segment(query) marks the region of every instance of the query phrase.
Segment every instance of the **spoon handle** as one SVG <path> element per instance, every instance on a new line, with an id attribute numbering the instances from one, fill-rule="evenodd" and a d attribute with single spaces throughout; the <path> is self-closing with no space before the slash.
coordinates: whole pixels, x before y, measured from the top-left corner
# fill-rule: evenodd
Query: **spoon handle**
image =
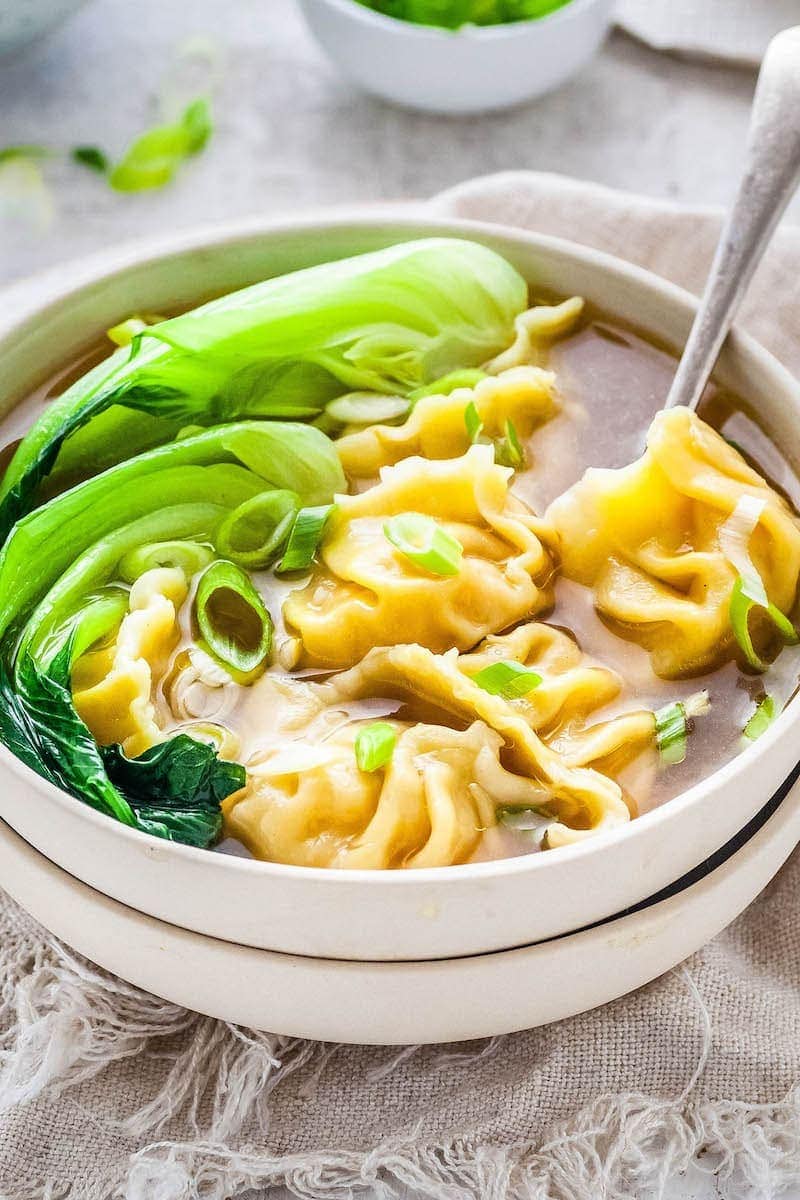
<path id="1" fill-rule="evenodd" d="M 737 309 L 778 222 L 800 180 L 800 25 L 777 34 L 767 49 L 756 88 L 745 155 L 745 167 L 736 198 L 724 226 L 696 318 L 671 387 L 665 408 L 681 404 L 696 409 L 719 354 Z"/>

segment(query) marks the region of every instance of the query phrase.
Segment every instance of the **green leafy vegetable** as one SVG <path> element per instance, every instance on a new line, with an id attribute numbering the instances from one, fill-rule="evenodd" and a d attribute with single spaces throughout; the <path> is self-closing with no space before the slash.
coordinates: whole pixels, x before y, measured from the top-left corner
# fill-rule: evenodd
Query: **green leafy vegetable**
<path id="1" fill-rule="evenodd" d="M 542 675 L 513 661 L 500 660 L 482 669 L 472 677 L 474 683 L 490 694 L 499 695 L 506 699 L 519 699 L 542 684 Z"/>
<path id="2" fill-rule="evenodd" d="M 446 577 L 458 574 L 463 554 L 463 547 L 456 537 L 443 528 L 431 517 L 415 513 L 407 513 L 392 517 L 384 525 L 384 534 L 400 553 L 411 562 L 435 575 Z"/>
<path id="3" fill-rule="evenodd" d="M 363 5 L 387 16 L 418 24 L 429 25 L 456 30 L 467 24 L 484 25 L 494 25 L 541 18 L 565 6 L 571 0 L 357 0 Z"/>
<path id="4" fill-rule="evenodd" d="M 107 582 L 125 554 L 151 542 L 189 539 L 212 543 L 216 529 L 229 512 L 260 492 L 285 487 L 297 492 L 305 503 L 329 499 L 345 486 L 344 476 L 332 443 L 310 426 L 272 422 L 246 422 L 215 428 L 135 457 L 55 498 L 17 523 L 0 553 L 0 637 L 22 611 L 39 601 L 79 556 L 94 545 L 91 560 L 97 567 L 91 586 Z"/>
<path id="5" fill-rule="evenodd" d="M 32 507 L 39 485 L 55 471 L 54 481 L 71 482 L 171 439 L 187 424 L 213 425 L 246 417 L 314 417 L 340 392 L 361 389 L 404 395 L 458 367 L 481 363 L 513 341 L 515 317 L 527 307 L 527 288 L 523 279 L 504 259 L 479 244 L 452 239 L 429 239 L 311 268 L 261 283 L 144 330 L 134 342 L 88 373 L 52 403 L 23 440 L 0 485 L 0 538 Z"/>
<path id="6" fill-rule="evenodd" d="M 71 157 L 73 161 L 100 174 L 106 174 L 110 168 L 110 160 L 103 150 L 96 146 L 88 145 L 78 145 L 71 150 Z"/>
<path id="7" fill-rule="evenodd" d="M 758 703 L 754 712 L 744 727 L 743 733 L 746 738 L 754 741 L 764 733 L 777 716 L 780 710 L 774 696 L 767 693 Z"/>
<path id="8" fill-rule="evenodd" d="M 375 722 L 358 730 L 354 744 L 355 758 L 360 771 L 373 772 L 385 766 L 391 760 L 397 740 L 396 732 L 393 726 L 386 722 Z"/>
<path id="9" fill-rule="evenodd" d="M 171 180 L 184 161 L 204 148 L 212 132 L 213 127 L 208 99 L 200 98 L 188 105 L 179 119 L 173 123 L 155 127 L 140 135 L 129 147 L 121 160 L 111 170 L 108 178 L 111 187 L 120 192 L 134 192 L 162 187 Z"/>
<path id="10" fill-rule="evenodd" d="M 172 840 L 204 848 L 218 839 L 222 823 L 220 805 L 224 799 L 246 784 L 246 770 L 241 764 L 220 759 L 212 746 L 181 733 L 131 760 L 118 745 L 103 748 L 101 756 L 109 778 L 131 807 L 138 828 L 162 837 L 166 828 Z"/>
<path id="11" fill-rule="evenodd" d="M 273 623 L 261 597 L 246 574 L 232 562 L 220 560 L 208 567 L 200 578 L 195 599 L 195 612 L 199 630 L 213 654 L 224 664 L 244 674 L 248 674 L 261 668 L 268 658 L 272 645 Z"/>
<path id="12" fill-rule="evenodd" d="M 331 504 L 302 509 L 297 513 L 292 526 L 285 552 L 277 569 L 280 573 L 285 573 L 308 569 L 313 561 L 329 520 L 336 506 Z"/>
<path id="13" fill-rule="evenodd" d="M 260 493 L 237 508 L 222 522 L 216 535 L 216 547 L 220 555 L 249 570 L 265 569 L 275 560 L 288 538 L 300 507 L 300 497 L 294 492 L 287 490 L 274 490 Z"/>

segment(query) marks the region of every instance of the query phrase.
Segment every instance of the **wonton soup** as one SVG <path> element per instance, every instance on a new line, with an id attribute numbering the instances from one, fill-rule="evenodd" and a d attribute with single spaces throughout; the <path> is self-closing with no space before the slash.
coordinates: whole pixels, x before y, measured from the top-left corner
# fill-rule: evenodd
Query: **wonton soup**
<path id="1" fill-rule="evenodd" d="M 800 560 L 797 480 L 743 401 L 710 387 L 700 417 L 683 408 L 660 411 L 676 364 L 670 354 L 572 298 L 537 297 L 508 262 L 478 243 L 440 238 L 412 242 L 260 283 L 179 316 L 127 319 L 82 360 L 20 405 L 6 422 L 0 512 L 0 738 L 41 776 L 112 818 L 160 837 L 294 865 L 343 868 L 418 868 L 547 851 L 614 829 L 687 789 L 752 743 L 794 694 L 800 665 L 794 623 Z"/>

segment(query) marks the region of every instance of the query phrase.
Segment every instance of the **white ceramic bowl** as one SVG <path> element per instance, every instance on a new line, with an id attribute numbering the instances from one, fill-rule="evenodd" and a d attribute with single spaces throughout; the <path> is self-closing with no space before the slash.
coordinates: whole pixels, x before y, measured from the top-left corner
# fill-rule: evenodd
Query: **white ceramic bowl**
<path id="1" fill-rule="evenodd" d="M 0 747 L 0 816 L 30 843 L 77 878 L 133 908 L 189 930 L 253 947 L 328 959 L 417 960 L 469 955 L 526 945 L 586 926 L 630 907 L 682 877 L 735 835 L 761 808 L 794 767 L 800 738 L 800 697 L 793 700 L 766 733 L 735 760 L 676 799 L 623 828 L 557 851 L 502 861 L 427 870 L 372 872 L 298 868 L 239 859 L 168 843 L 119 825 L 40 779 Z M 169 309 L 273 274 L 416 237 L 442 234 L 475 238 L 500 251 L 543 293 L 580 294 L 612 315 L 677 347 L 685 340 L 697 304 L 688 294 L 637 268 L 575 244 L 501 228 L 456 220 L 377 216 L 371 214 L 326 221 L 314 220 L 232 227 L 178 236 L 159 246 L 137 244 L 121 248 L 100 260 L 66 265 L 31 289 L 8 293 L 0 310 L 0 413 L 86 344 L 88 337 L 136 309 Z M 718 380 L 746 396 L 761 413 L 767 430 L 800 469 L 800 387 L 779 363 L 750 339 L 734 334 L 721 355 Z"/>
<path id="2" fill-rule="evenodd" d="M 310 29 L 332 61 L 350 79 L 365 90 L 402 106 L 447 114 L 473 113 L 512 106 L 552 90 L 582 68 L 597 51 L 610 26 L 614 0 L 572 0 L 567 6 L 539 19 L 485 27 L 467 26 L 455 31 L 415 24 L 378 14 L 353 0 L 299 0 Z"/>
<path id="3" fill-rule="evenodd" d="M 750 903 L 783 864 L 800 837 L 800 784 L 796 783 L 763 824 L 760 816 L 744 845 L 651 904 L 594 927 L 547 942 L 489 954 L 424 962 L 345 962 L 258 950 L 189 932 L 145 916 L 81 884 L 29 846 L 0 821 L 0 874 L 4 888 L 47 928 L 88 958 L 132 983 L 173 1002 L 240 1025 L 325 1041 L 400 1045 L 465 1040 L 507 1033 L 562 1019 L 613 1000 L 663 974 L 714 937 Z"/>
<path id="4" fill-rule="evenodd" d="M 74 11 L 81 7 L 85 0 L 0 0 L 0 56 L 9 55 L 49 32 Z"/>

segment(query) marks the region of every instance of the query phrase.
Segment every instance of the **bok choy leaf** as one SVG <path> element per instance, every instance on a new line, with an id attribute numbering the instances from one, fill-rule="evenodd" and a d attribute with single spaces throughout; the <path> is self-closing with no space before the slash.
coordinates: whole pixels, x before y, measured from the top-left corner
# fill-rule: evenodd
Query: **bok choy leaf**
<path id="1" fill-rule="evenodd" d="M 23 440 L 0 485 L 0 539 L 35 505 L 40 486 L 53 472 L 67 483 L 171 439 L 187 424 L 216 425 L 246 417 L 314 417 L 338 394 L 359 389 L 405 395 L 454 370 L 478 366 L 513 341 L 515 319 L 527 304 L 527 284 L 511 265 L 484 245 L 453 239 L 430 239 L 395 246 L 270 279 L 144 330 L 134 341 L 84 376 L 53 402 Z M 299 491 L 296 483 L 272 481 Z"/>

